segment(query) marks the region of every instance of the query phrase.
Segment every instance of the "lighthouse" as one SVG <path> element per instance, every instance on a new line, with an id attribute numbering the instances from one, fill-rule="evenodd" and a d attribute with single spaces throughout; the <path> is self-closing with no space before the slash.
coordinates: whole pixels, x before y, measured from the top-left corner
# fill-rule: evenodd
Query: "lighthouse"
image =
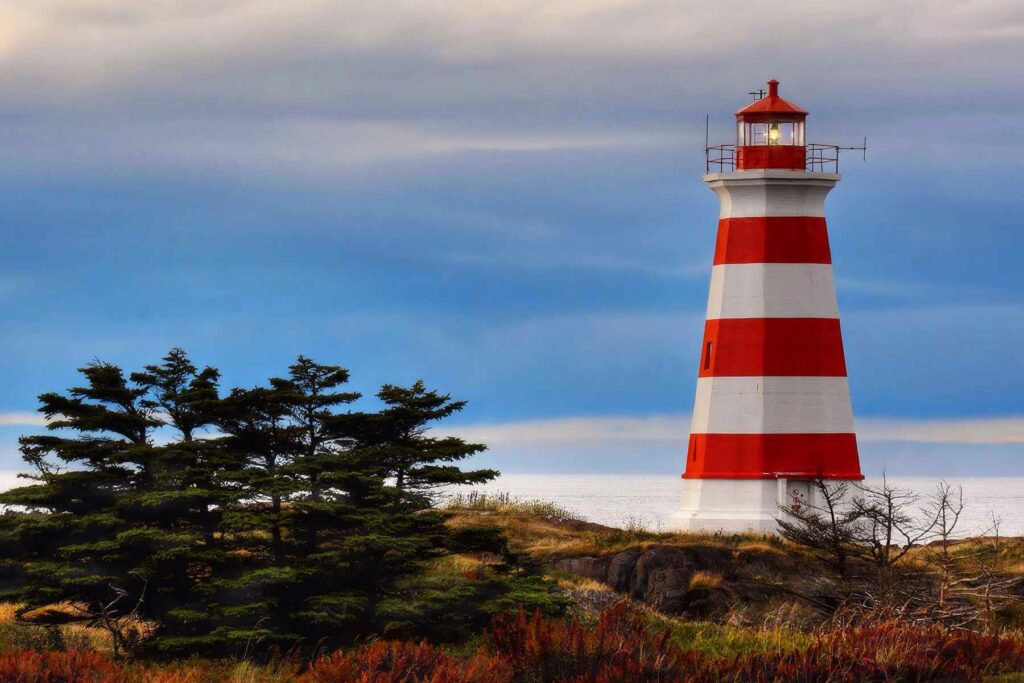
<path id="1" fill-rule="evenodd" d="M 771 80 L 765 95 L 736 113 L 736 144 L 708 147 L 706 184 L 719 197 L 720 211 L 691 427 L 682 482 L 682 507 L 671 517 L 671 527 L 683 531 L 775 532 L 782 505 L 798 508 L 818 503 L 813 481 L 862 480 L 857 448 L 824 209 L 825 198 L 839 180 L 839 147 L 805 143 L 807 111 L 779 96 L 779 82 Z"/>

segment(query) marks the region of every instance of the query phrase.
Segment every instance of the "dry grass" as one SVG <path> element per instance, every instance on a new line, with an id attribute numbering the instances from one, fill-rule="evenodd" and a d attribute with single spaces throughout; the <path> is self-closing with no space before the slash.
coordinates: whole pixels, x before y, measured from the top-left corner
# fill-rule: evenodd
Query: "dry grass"
<path id="1" fill-rule="evenodd" d="M 491 494 L 476 492 L 471 492 L 467 494 L 456 494 L 449 497 L 442 507 L 447 510 L 482 513 L 515 514 L 529 515 L 552 521 L 584 521 L 582 517 L 570 510 L 554 503 L 536 499 L 517 499 L 506 493 Z"/>
<path id="2" fill-rule="evenodd" d="M 110 651 L 112 646 L 110 634 L 101 628 L 91 627 L 81 623 L 60 625 L 58 629 L 63 639 L 67 644 L 98 651 Z M 0 626 L 8 630 L 15 629 L 24 629 L 26 634 L 34 629 L 38 630 L 42 628 L 17 620 L 17 612 L 21 605 L 14 603 L 0 603 Z M 55 613 L 80 614 L 81 610 L 71 603 L 61 602 L 28 612 L 27 617 L 46 612 Z"/>
<path id="3" fill-rule="evenodd" d="M 776 539 L 773 543 L 766 540 L 753 540 L 740 542 L 737 547 L 738 551 L 744 552 L 770 554 L 781 557 L 792 554 L 795 549 L 789 547 L 782 541 Z"/>
<path id="4" fill-rule="evenodd" d="M 477 571 L 488 563 L 478 557 L 467 555 L 457 554 L 440 557 L 434 560 L 427 566 L 427 573 L 430 575 L 439 575 L 466 574 Z"/>
<path id="5" fill-rule="evenodd" d="M 693 590 L 701 588 L 710 589 L 720 588 L 724 580 L 722 575 L 718 573 L 706 571 L 697 571 L 691 577 L 688 586 L 688 590 Z"/>
<path id="6" fill-rule="evenodd" d="M 503 503 L 507 499 L 501 498 L 496 503 L 494 499 L 477 499 L 475 506 L 449 504 L 446 508 L 449 526 L 456 528 L 479 526 L 497 526 L 504 531 L 512 548 L 548 561 L 567 557 L 615 554 L 631 548 L 645 549 L 654 545 L 697 546 L 755 550 L 760 549 L 777 554 L 790 554 L 794 551 L 781 542 L 754 534 L 740 534 L 734 535 L 654 532 L 635 524 L 623 529 L 600 525 L 560 514 L 552 515 L 534 513 L 532 509 L 549 510 L 546 505 L 536 501 Z"/>
<path id="7" fill-rule="evenodd" d="M 0 624 L 4 624 L 16 621 L 16 613 L 19 606 L 14 603 L 0 603 Z"/>
<path id="8" fill-rule="evenodd" d="M 577 590 L 610 593 L 614 592 L 612 588 L 606 584 L 589 578 L 571 574 L 564 574 L 558 578 L 557 583 L 559 587 L 568 590 Z"/>

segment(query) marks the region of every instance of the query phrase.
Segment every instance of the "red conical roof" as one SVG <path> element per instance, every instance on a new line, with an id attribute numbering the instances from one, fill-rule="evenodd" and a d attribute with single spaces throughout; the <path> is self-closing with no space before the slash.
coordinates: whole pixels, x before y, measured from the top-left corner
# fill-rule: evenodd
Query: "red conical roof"
<path id="1" fill-rule="evenodd" d="M 767 82 L 768 92 L 767 96 L 737 111 L 735 115 L 740 118 L 748 118 L 762 119 L 776 115 L 791 118 L 803 118 L 809 115 L 807 111 L 792 103 L 778 96 L 778 81 L 773 79 Z"/>

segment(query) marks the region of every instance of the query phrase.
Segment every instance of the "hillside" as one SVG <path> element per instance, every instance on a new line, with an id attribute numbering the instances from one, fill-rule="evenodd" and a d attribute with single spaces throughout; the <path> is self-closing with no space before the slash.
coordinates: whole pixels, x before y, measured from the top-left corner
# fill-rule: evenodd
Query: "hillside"
<path id="1" fill-rule="evenodd" d="M 688 535 L 613 528 L 583 521 L 552 504 L 471 497 L 454 500 L 442 511 L 449 529 L 484 536 L 500 529 L 509 544 L 503 554 L 476 551 L 439 557 L 430 572 L 439 585 L 474 584 L 505 568 L 508 553 L 554 580 L 569 606 L 564 618 L 545 618 L 514 610 L 495 617 L 482 633 L 459 645 L 443 646 L 382 638 L 306 662 L 294 656 L 258 661 L 219 660 L 119 661 L 111 659 L 104 631 L 89 628 L 29 626 L 15 622 L 13 605 L 0 613 L 0 679 L 31 683 L 113 681 L 124 683 L 321 683 L 359 680 L 377 683 L 517 683 L 656 680 L 667 681 L 915 681 L 948 680 L 1024 681 L 1024 638 L 1018 600 L 1002 604 L 998 636 L 941 627 L 890 614 L 835 617 L 841 587 L 821 569 L 812 553 L 777 538 L 748 535 Z M 1003 539 L 999 560 L 1002 574 L 1019 582 L 1024 576 L 1024 539 Z M 905 562 L 916 575 L 931 576 L 937 570 L 932 549 L 920 547 Z M 958 553 L 968 553 L 986 538 L 957 543 Z"/>
<path id="2" fill-rule="evenodd" d="M 446 512 L 448 525 L 457 528 L 494 526 L 503 530 L 513 548 L 542 561 L 579 603 L 601 605 L 625 597 L 666 615 L 753 627 L 787 626 L 803 629 L 818 627 L 833 617 L 842 599 L 842 586 L 808 550 L 773 536 L 749 534 L 712 535 L 650 532 L 642 528 L 620 529 L 587 522 L 551 504 L 482 497 L 455 499 Z M 1024 594 L 1024 538 L 1001 538 L 988 570 L 999 574 L 999 593 L 1006 598 L 998 613 L 1001 628 L 1024 629 L 1024 613 L 1020 599 Z M 943 572 L 940 551 L 934 544 L 912 549 L 899 565 L 909 581 L 926 583 Z M 951 544 L 949 564 L 991 546 L 992 538 L 962 539 Z M 861 562 L 860 571 L 869 571 Z"/>

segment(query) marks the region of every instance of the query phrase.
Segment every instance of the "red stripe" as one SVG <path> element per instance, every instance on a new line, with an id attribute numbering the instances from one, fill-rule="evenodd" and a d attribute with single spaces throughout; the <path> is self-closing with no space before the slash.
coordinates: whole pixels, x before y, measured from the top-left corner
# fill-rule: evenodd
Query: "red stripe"
<path id="1" fill-rule="evenodd" d="M 860 469 L 855 433 L 845 434 L 691 434 L 684 478 L 716 478 L 739 479 L 793 477 L 844 479 L 863 479 Z"/>
<path id="2" fill-rule="evenodd" d="M 706 320 L 699 377 L 726 376 L 817 376 L 846 377 L 846 369 L 839 320 L 822 318 L 738 318 Z"/>
<path id="3" fill-rule="evenodd" d="M 830 264 L 831 260 L 826 223 L 824 217 L 751 217 L 720 219 L 714 259 L 714 265 L 752 263 L 811 263 Z"/>

